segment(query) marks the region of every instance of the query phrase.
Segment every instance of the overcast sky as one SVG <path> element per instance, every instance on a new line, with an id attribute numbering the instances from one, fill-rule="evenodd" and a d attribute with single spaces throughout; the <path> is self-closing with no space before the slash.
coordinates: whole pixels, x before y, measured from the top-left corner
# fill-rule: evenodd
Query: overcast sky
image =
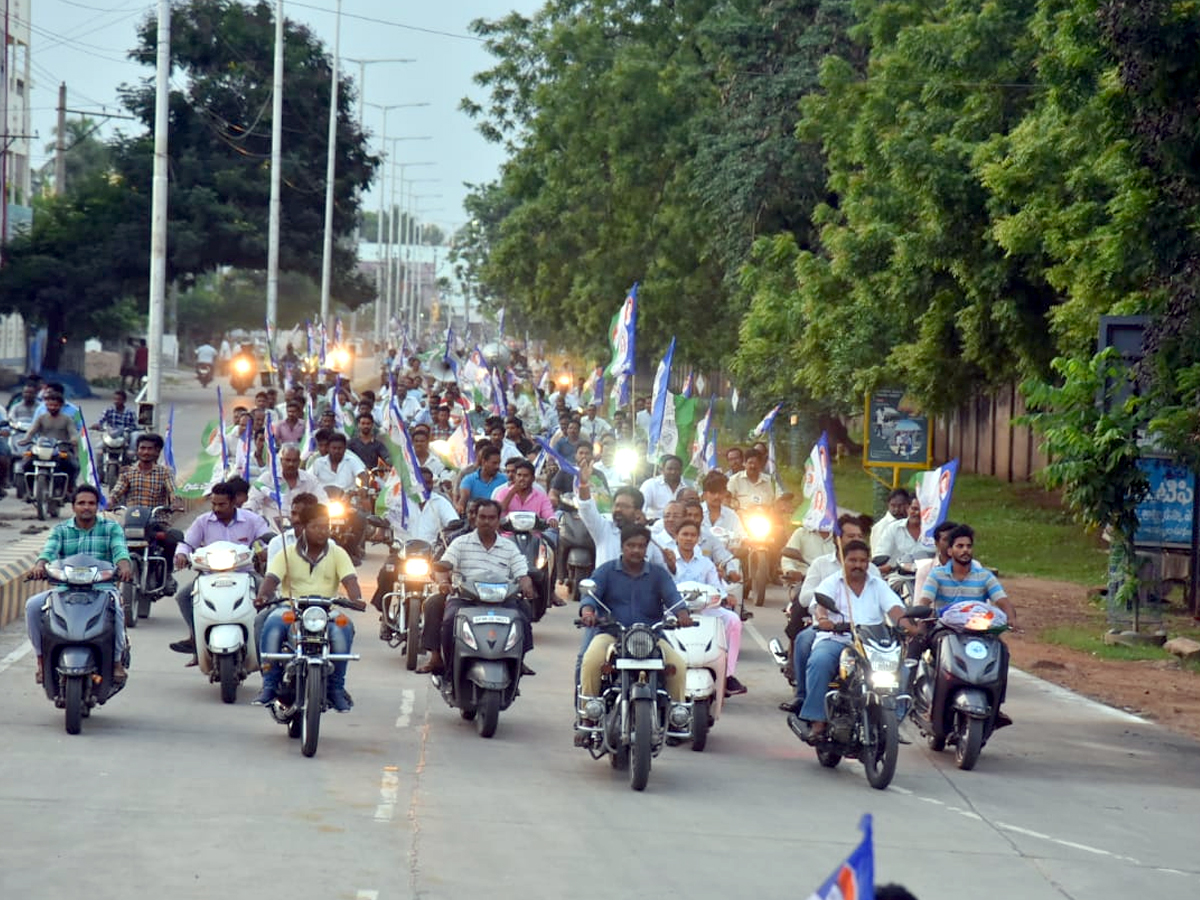
<path id="1" fill-rule="evenodd" d="M 528 15 L 541 6 L 541 0 L 445 0 L 419 3 L 408 0 L 343 0 L 340 42 L 342 59 L 413 58 L 414 64 L 380 63 L 366 66 L 365 100 L 381 105 L 428 102 L 431 106 L 392 110 L 388 115 L 388 133 L 397 136 L 430 136 L 430 140 L 397 142 L 398 159 L 436 164 L 408 170 L 408 177 L 438 179 L 415 186 L 416 195 L 442 194 L 418 201 L 424 218 L 453 230 L 466 219 L 462 206 L 466 183 L 484 182 L 494 177 L 503 155 L 499 148 L 484 141 L 457 107 L 462 96 L 483 97 L 471 81 L 473 74 L 490 66 L 492 59 L 467 29 L 474 18 L 499 18 L 515 8 Z M 53 142 L 58 83 L 67 82 L 68 109 L 119 112 L 117 87 L 152 72 L 127 60 L 126 54 L 135 42 L 135 28 L 157 5 L 124 0 L 33 0 L 31 49 L 33 80 L 32 109 L 34 167 L 50 158 L 44 147 Z M 303 3 L 285 1 L 285 17 L 308 24 L 331 50 L 334 40 L 336 0 L 309 0 Z M 364 117 L 366 129 L 374 135 L 374 149 L 379 150 L 382 113 L 367 106 Z M 358 79 L 358 64 L 345 63 L 348 73 Z M 379 199 L 369 195 L 365 208 L 375 210 Z M 127 128 L 136 123 L 113 123 Z"/>

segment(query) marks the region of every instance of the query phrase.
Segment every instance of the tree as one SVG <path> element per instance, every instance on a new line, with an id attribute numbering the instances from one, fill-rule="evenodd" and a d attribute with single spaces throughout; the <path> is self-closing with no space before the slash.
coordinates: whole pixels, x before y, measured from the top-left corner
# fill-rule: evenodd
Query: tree
<path id="1" fill-rule="evenodd" d="M 65 185 L 54 185 L 54 176 L 56 161 L 57 141 L 45 144 L 45 151 L 50 157 L 45 167 L 39 171 L 38 182 L 34 188 L 35 194 L 45 185 L 52 185 L 57 193 L 63 193 L 94 176 L 109 173 L 111 165 L 111 155 L 108 145 L 95 136 L 102 123 L 87 117 L 66 119 L 64 131 L 64 145 Z M 53 131 L 57 138 L 58 130 L 57 125 Z"/>

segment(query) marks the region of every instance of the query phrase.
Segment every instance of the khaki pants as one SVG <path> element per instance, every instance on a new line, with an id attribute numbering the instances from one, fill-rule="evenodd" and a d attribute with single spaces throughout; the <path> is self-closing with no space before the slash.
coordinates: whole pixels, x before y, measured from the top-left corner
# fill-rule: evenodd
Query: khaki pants
<path id="1" fill-rule="evenodd" d="M 608 650 L 615 642 L 615 637 L 607 634 L 599 634 L 593 638 L 583 656 L 581 672 L 581 693 L 586 696 L 598 696 L 601 688 L 601 669 L 607 658 Z M 665 674 L 666 687 L 671 699 L 683 702 L 686 683 L 686 664 L 682 656 L 663 640 L 659 640 L 657 644 L 666 666 L 675 668 L 673 674 Z"/>

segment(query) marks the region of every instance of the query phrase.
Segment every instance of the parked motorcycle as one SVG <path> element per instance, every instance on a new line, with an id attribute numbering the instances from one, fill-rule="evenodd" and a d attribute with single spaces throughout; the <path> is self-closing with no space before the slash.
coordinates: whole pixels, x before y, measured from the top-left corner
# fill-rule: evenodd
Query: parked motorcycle
<path id="1" fill-rule="evenodd" d="M 103 704 L 126 685 L 113 679 L 115 621 L 112 613 L 112 582 L 115 576 L 114 564 L 87 555 L 78 554 L 46 564 L 46 576 L 51 585 L 67 585 L 67 591 L 51 591 L 47 596 L 42 613 L 43 652 L 45 663 L 44 690 L 56 707 L 65 709 L 65 729 L 71 735 L 80 733 L 82 718 L 88 717 L 94 705 Z M 129 652 L 126 646 L 122 665 L 129 666 Z"/>
<path id="2" fill-rule="evenodd" d="M 933 628 L 931 646 L 916 663 L 912 689 L 912 708 L 909 714 L 931 749 L 941 752 L 948 744 L 954 746 L 956 763 L 961 770 L 969 770 L 974 767 L 982 750 L 997 726 L 997 716 L 1007 683 L 1008 652 L 999 634 L 1009 629 L 1006 624 L 996 625 L 989 616 L 976 616 L 955 625 L 944 617 L 925 625 Z M 929 607 L 916 607 L 913 617 L 932 618 L 933 610 Z"/>
<path id="3" fill-rule="evenodd" d="M 284 663 L 285 667 L 276 699 L 266 707 L 276 722 L 287 726 L 289 737 L 301 739 L 301 753 L 308 758 L 314 756 L 318 745 L 321 714 L 328 708 L 327 685 L 335 662 L 359 660 L 359 654 L 337 654 L 331 652 L 330 627 L 344 624 L 345 614 L 331 614 L 335 606 L 360 611 L 367 609 L 365 603 L 340 597 L 302 597 L 290 601 L 292 608 L 283 614 L 290 628 L 284 652 L 263 654 L 263 661 Z"/>
<path id="4" fill-rule="evenodd" d="M 702 582 L 681 582 L 676 586 L 688 610 L 693 613 L 694 627 L 667 630 L 662 637 L 683 656 L 687 666 L 685 704 L 689 711 L 689 725 L 684 729 L 670 729 L 667 736 L 691 741 L 692 750 L 699 752 L 705 749 L 709 731 L 720 717 L 724 702 L 727 656 L 727 641 L 722 620 L 714 616 L 700 615 L 703 611 L 720 603 L 722 594 L 715 588 Z"/>
<path id="5" fill-rule="evenodd" d="M 197 363 L 195 369 L 196 377 L 202 387 L 207 387 L 212 380 L 214 373 L 214 369 L 212 363 Z"/>
<path id="6" fill-rule="evenodd" d="M 478 734 L 486 739 L 492 737 L 497 729 L 499 713 L 509 707 L 517 697 L 524 649 L 522 622 L 518 610 L 500 604 L 514 602 L 518 587 L 505 583 L 466 582 L 456 579 L 454 593 L 477 605 L 463 607 L 456 614 L 453 627 L 454 648 L 443 675 L 431 675 L 432 681 L 449 707 L 459 709 L 462 719 L 475 722 Z M 438 570 L 449 571 L 449 564 L 437 563 Z"/>
<path id="7" fill-rule="evenodd" d="M 578 692 L 576 732 L 585 736 L 583 745 L 595 760 L 610 754 L 613 768 L 620 771 L 629 770 L 631 789 L 638 791 L 645 790 L 651 769 L 651 760 L 660 753 L 669 731 L 686 735 L 692 713 L 686 704 L 673 704 L 666 689 L 665 662 L 656 642 L 666 631 L 676 627 L 674 618 L 653 624 L 639 623 L 627 628 L 610 619 L 602 618 L 596 621 L 597 632 L 611 634 L 616 638 L 603 671 L 600 694 L 592 698 Z M 581 593 L 594 599 L 607 612 L 611 612 L 595 595 L 595 582 L 587 578 L 580 585 Z M 576 627 L 583 627 L 583 621 L 576 619 Z"/>
<path id="8" fill-rule="evenodd" d="M 227 541 L 218 541 L 194 550 L 190 557 L 191 566 L 198 572 L 192 588 L 193 614 L 198 664 L 201 673 L 208 676 L 210 683 L 219 683 L 222 702 L 234 704 L 239 686 L 249 673 L 259 671 L 254 629 L 256 611 L 254 607 L 255 589 L 251 573 L 237 570 L 249 564 L 254 554 L 251 547 Z"/>
<path id="9" fill-rule="evenodd" d="M 842 648 L 838 670 L 825 695 L 826 729 L 820 736 L 812 736 L 796 714 L 789 715 L 788 724 L 797 737 L 814 746 L 820 765 L 830 768 L 836 767 L 842 758 L 857 758 L 863 762 L 869 784 L 876 789 L 885 789 L 894 776 L 898 753 L 899 737 L 895 706 L 900 645 L 891 625 L 859 626 L 851 621 L 835 624 L 834 632 L 851 634 L 852 642 Z M 829 611 L 839 612 L 835 600 L 818 592 L 816 602 Z"/>
<path id="10" fill-rule="evenodd" d="M 580 598 L 579 584 L 584 579 L 590 577 L 595 567 L 595 542 L 583 522 L 578 510 L 577 500 L 572 493 L 560 495 L 559 504 L 560 510 L 559 551 L 561 573 L 572 600 L 578 602 Z"/>
<path id="11" fill-rule="evenodd" d="M 170 508 L 136 506 L 124 508 L 123 529 L 133 568 L 133 581 L 120 584 L 126 628 L 135 628 L 138 621 L 149 617 L 152 603 L 169 593 L 168 585 L 173 561 L 166 557 L 162 542 L 168 527 L 160 521 L 160 516 L 170 513 Z M 119 507 L 114 513 L 122 512 Z"/>
<path id="12" fill-rule="evenodd" d="M 52 438 L 38 435 L 24 452 L 22 475 L 24 481 L 26 501 L 35 506 L 39 520 L 57 517 L 62 504 L 67 501 L 69 494 L 69 479 L 66 470 L 62 468 L 63 461 L 69 458 L 72 448 L 70 443 L 57 441 Z"/>
<path id="13" fill-rule="evenodd" d="M 517 511 L 509 513 L 500 524 L 500 531 L 515 542 L 527 561 L 529 575 L 534 585 L 535 596 L 531 602 L 533 622 L 538 622 L 543 618 L 552 601 L 555 584 L 553 573 L 555 569 L 555 550 L 543 534 L 550 524 L 530 511 Z"/>
<path id="14" fill-rule="evenodd" d="M 411 540 L 404 542 L 395 542 L 384 569 L 395 576 L 395 588 L 382 597 L 382 622 L 379 636 L 393 648 L 405 645 L 405 666 L 410 672 L 416 669 L 421 650 L 420 641 L 421 618 L 424 600 L 438 591 L 432 579 L 432 546 L 425 541 Z"/>
<path id="15" fill-rule="evenodd" d="M 123 468 L 133 462 L 129 450 L 132 433 L 128 430 L 118 425 L 110 425 L 105 429 L 101 439 L 101 467 L 103 484 L 105 488 L 110 489 L 115 485 Z"/>

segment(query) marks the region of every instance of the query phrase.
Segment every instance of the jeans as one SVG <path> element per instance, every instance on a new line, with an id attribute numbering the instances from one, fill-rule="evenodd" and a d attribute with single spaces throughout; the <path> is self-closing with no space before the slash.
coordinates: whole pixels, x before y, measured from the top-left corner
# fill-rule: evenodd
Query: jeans
<path id="1" fill-rule="evenodd" d="M 795 697 L 802 704 L 806 695 L 807 667 L 811 652 L 817 633 L 815 628 L 810 627 L 803 630 L 796 636 L 792 649 L 792 660 L 795 682 Z"/>
<path id="2" fill-rule="evenodd" d="M 42 608 L 53 589 L 33 595 L 27 602 L 26 609 L 27 633 L 35 654 L 39 658 L 43 656 L 42 641 Z M 109 591 L 115 616 L 114 625 L 114 648 L 116 659 L 120 660 L 127 646 L 127 637 L 123 612 L 119 594 L 114 591 Z"/>
<path id="3" fill-rule="evenodd" d="M 275 672 L 282 673 L 282 665 L 263 659 L 266 653 L 280 653 L 290 626 L 283 620 L 284 612 L 292 609 L 291 604 L 283 604 L 272 609 L 263 627 L 259 645 L 259 657 L 263 662 L 264 673 Z M 349 621 L 343 628 L 334 624 L 331 616 L 328 632 L 331 653 L 340 654 L 350 653 L 355 632 L 353 622 Z M 333 662 L 333 673 L 327 686 L 331 689 L 344 688 L 348 661 Z"/>
<path id="4" fill-rule="evenodd" d="M 814 643 L 809 656 L 806 673 L 807 688 L 805 698 L 799 714 L 800 718 L 811 722 L 826 721 L 825 696 L 829 684 L 836 674 L 841 653 L 847 645 L 835 639 L 826 639 Z"/>

